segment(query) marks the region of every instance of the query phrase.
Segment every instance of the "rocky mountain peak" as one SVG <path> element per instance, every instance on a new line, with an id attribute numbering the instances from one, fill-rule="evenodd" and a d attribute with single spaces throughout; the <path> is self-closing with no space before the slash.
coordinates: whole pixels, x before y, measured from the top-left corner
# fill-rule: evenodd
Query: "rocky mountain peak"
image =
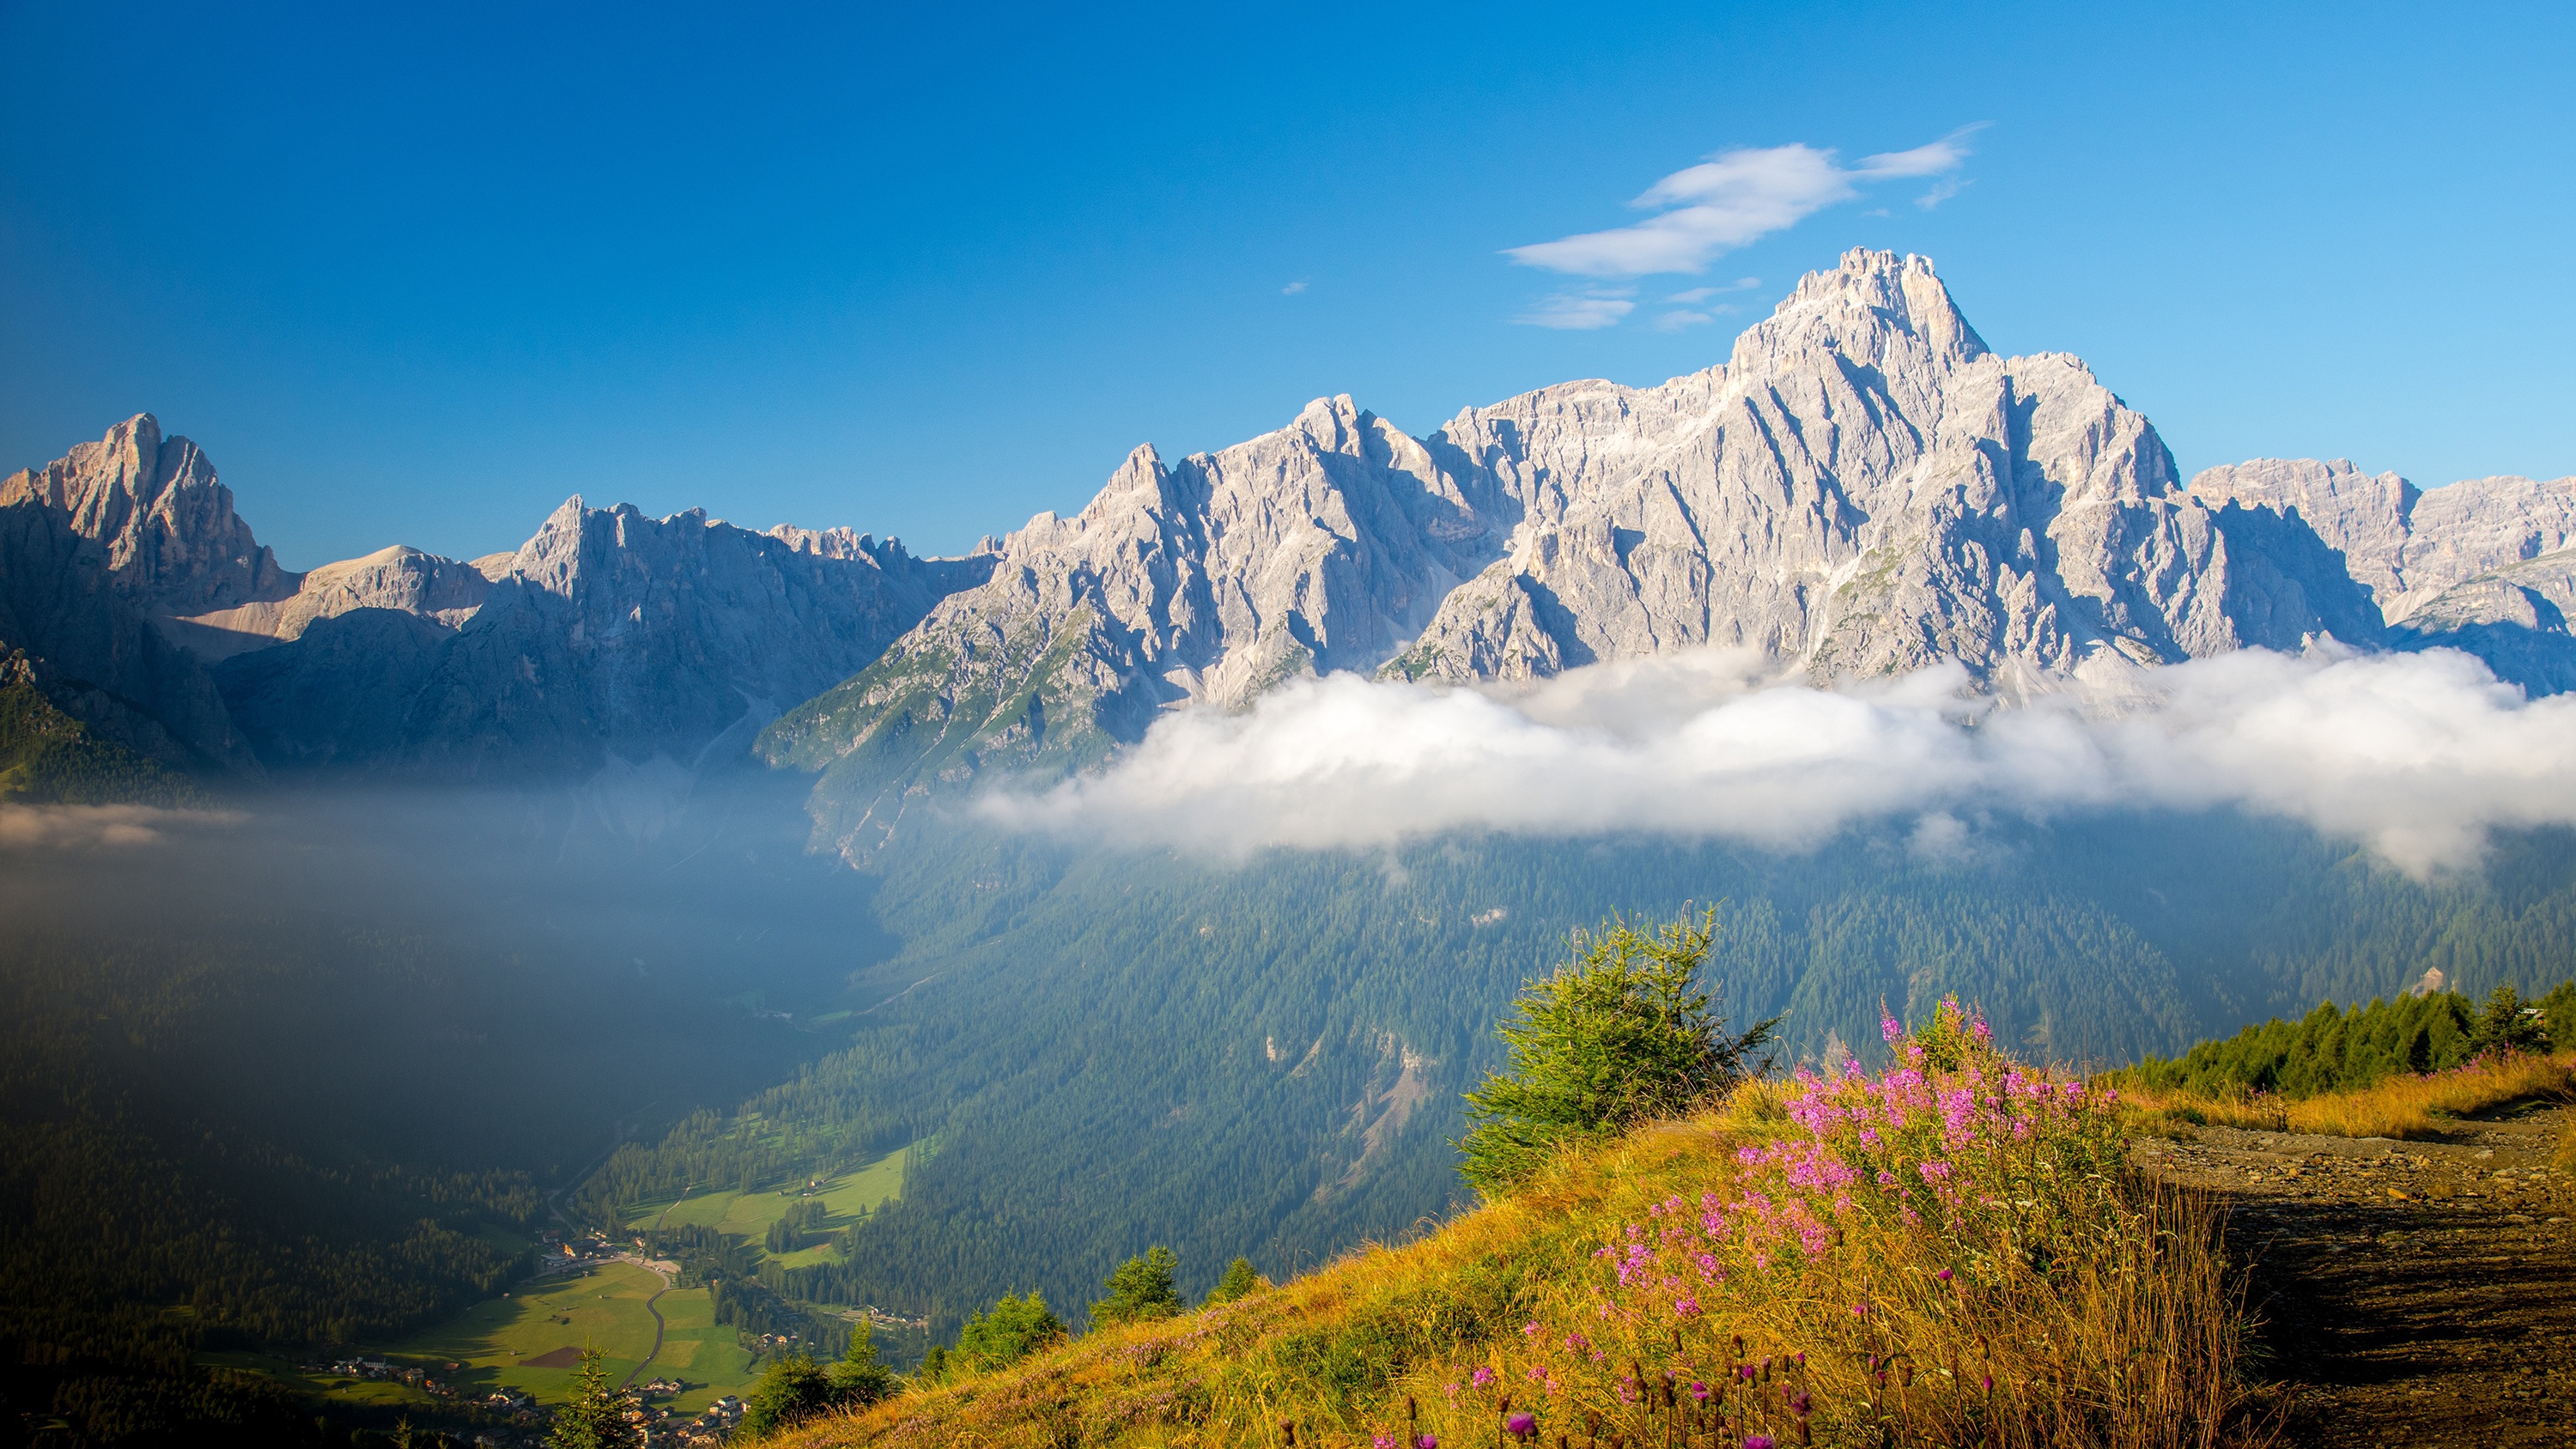
<path id="1" fill-rule="evenodd" d="M 141 412 L 109 429 L 101 441 L 76 444 L 66 456 L 40 469 L 25 469 L 0 482 L 0 504 L 28 499 L 63 512 L 74 530 L 102 545 L 117 590 L 146 615 L 185 615 L 291 595 L 296 585 L 235 513 L 233 497 L 204 453 L 186 437 L 165 436 L 156 417 Z"/>
<path id="2" fill-rule="evenodd" d="M 1739 336 L 1728 370 L 1736 373 L 1779 366 L 1782 359 L 1813 349 L 1837 353 L 1861 365 L 1885 368 L 1910 364 L 1954 367 L 1990 353 L 1940 280 L 1929 258 L 1856 248 L 1846 252 L 1835 270 L 1808 273 L 1768 319 Z"/>

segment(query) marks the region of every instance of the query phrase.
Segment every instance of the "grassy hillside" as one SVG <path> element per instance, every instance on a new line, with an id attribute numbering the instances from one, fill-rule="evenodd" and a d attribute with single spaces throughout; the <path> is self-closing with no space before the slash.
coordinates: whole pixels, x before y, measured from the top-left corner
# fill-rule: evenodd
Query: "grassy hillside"
<path id="1" fill-rule="evenodd" d="M 2265 1436 L 2239 1365 L 2247 1325 L 2202 1206 L 2152 1189 L 2123 1167 L 2119 1107 L 2080 1082 L 2021 1067 L 1986 1044 L 1981 1023 L 1947 1010 L 1930 1028 L 1897 1041 L 1890 1069 L 1745 1088 L 1719 1113 L 1643 1128 L 1603 1151 L 1567 1155 L 1524 1187 L 1459 1217 L 1410 1246 L 1361 1248 L 1315 1273 L 1222 1307 L 1085 1335 L 1001 1371 L 902 1396 L 862 1413 L 810 1423 L 781 1440 L 796 1449 L 865 1445 L 1275 1445 L 1300 1445 L 1497 1444 L 1516 1427 L 1544 1442 L 2149 1446 L 2259 1443 Z"/>
<path id="2" fill-rule="evenodd" d="M 942 1149 L 908 1175 L 901 1200 L 854 1229 L 845 1256 L 779 1265 L 769 1285 L 786 1299 L 924 1315 L 941 1341 L 1001 1294 L 1035 1288 L 1071 1318 L 1114 1264 L 1158 1241 L 1181 1253 L 1181 1290 L 1201 1294 L 1237 1253 L 1276 1278 L 1314 1266 L 1363 1240 L 1396 1240 L 1455 1202 L 1459 1097 L 1495 1059 L 1489 1026 L 1519 984 L 1606 910 L 1666 918 L 1688 901 L 1725 902 L 1711 976 L 1739 1021 L 1781 1013 L 1789 1056 L 1822 1059 L 1838 1044 L 1874 1060 L 1879 1002 L 1918 1016 L 1947 993 L 1989 1005 L 1997 1038 L 2033 1060 L 2123 1063 L 2318 1000 L 2392 995 L 2436 966 L 2468 990 L 2557 980 L 2576 935 L 2576 842 L 2557 832 L 2506 839 L 2481 876 L 2418 883 L 2300 829 L 2234 818 L 2139 816 L 2037 829 L 1995 825 L 1972 856 L 1926 860 L 1899 839 L 1853 838 L 1801 857 L 1635 839 L 1576 843 L 1457 838 L 1376 856 L 1282 852 L 1244 862 L 1112 853 L 922 823 L 872 865 L 878 919 L 904 946 L 813 1023 L 849 1045 L 773 1091 L 621 1153 L 575 1198 L 594 1222 L 625 1222 L 692 1182 L 777 1189 L 935 1136 Z"/>

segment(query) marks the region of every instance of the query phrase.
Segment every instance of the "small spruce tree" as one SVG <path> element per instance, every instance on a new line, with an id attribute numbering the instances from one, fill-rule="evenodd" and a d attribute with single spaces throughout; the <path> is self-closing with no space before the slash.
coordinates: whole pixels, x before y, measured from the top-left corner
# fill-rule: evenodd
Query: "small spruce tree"
<path id="1" fill-rule="evenodd" d="M 638 1404 L 634 1395 L 611 1384 L 598 1349 L 584 1349 L 568 1400 L 556 1410 L 547 1440 L 548 1449 L 629 1449 L 641 1441 L 639 1427 L 625 1416 Z"/>
<path id="2" fill-rule="evenodd" d="M 755 1438 L 782 1430 L 830 1405 L 833 1397 L 832 1377 L 800 1348 L 796 1353 L 775 1358 L 746 1396 L 743 1427 L 747 1437 Z"/>
<path id="3" fill-rule="evenodd" d="M 1509 1069 L 1466 1095 L 1472 1129 L 1458 1145 L 1467 1181 L 1488 1192 L 1498 1192 L 1534 1172 L 1566 1145 L 1618 1134 L 1639 1121 L 1676 1116 L 1745 1078 L 1751 1055 L 1772 1037 L 1777 1017 L 1733 1034 L 1695 978 L 1716 936 L 1715 911 L 1697 919 L 1685 915 L 1649 937 L 1614 919 L 1597 935 L 1575 938 L 1579 955 L 1546 979 L 1528 982 L 1498 1033 L 1509 1047 Z"/>
<path id="4" fill-rule="evenodd" d="M 848 1407 L 865 1407 L 892 1396 L 899 1386 L 896 1374 L 878 1362 L 870 1323 L 861 1321 L 844 1356 L 831 1372 L 831 1399 L 836 1404 Z"/>
<path id="5" fill-rule="evenodd" d="M 2494 989 L 2473 1030 L 2470 1049 L 2476 1054 L 2510 1050 L 2519 1051 L 2548 1050 L 2550 1043 L 2545 1007 L 2527 1003 L 2512 985 L 2501 985 Z"/>
<path id="6" fill-rule="evenodd" d="M 1183 1308 L 1176 1286 L 1177 1257 L 1169 1247 L 1157 1245 L 1120 1265 L 1107 1280 L 1107 1297 L 1091 1305 L 1090 1316 L 1095 1327 L 1169 1316 Z"/>
<path id="7" fill-rule="evenodd" d="M 1239 1256 L 1232 1260 L 1217 1284 L 1212 1288 L 1206 1300 L 1206 1307 L 1237 1301 L 1264 1285 L 1247 1258 Z"/>

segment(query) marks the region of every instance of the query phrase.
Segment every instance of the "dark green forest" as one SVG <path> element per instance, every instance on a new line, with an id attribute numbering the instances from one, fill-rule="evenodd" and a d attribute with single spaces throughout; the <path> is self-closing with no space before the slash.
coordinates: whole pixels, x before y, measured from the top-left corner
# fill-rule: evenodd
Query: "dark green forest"
<path id="1" fill-rule="evenodd" d="M 53 704 L 38 685 L 34 666 L 20 650 L 0 655 L 0 800 L 35 805 L 136 804 L 168 808 L 203 805 L 209 798 L 200 786 L 124 746 L 99 737 Z"/>
<path id="2" fill-rule="evenodd" d="M 2272 1093 L 2291 1098 L 2364 1089 L 2398 1074 L 2447 1071 L 2496 1050 L 2559 1050 L 2576 1045 L 2576 980 L 2562 980 L 2543 997 L 2527 1002 L 2513 986 L 2498 987 L 2482 1007 L 2460 992 L 2437 991 L 2338 1007 L 2329 1000 L 2298 1020 L 2270 1019 L 2227 1038 L 2201 1042 L 2175 1059 L 2150 1056 L 2113 1077 L 2157 1089 L 2217 1093 L 2236 1091 Z"/>
<path id="3" fill-rule="evenodd" d="M 1447 840 L 1383 854 L 1270 854 L 1239 863 L 1092 851 L 921 819 L 865 873 L 808 855 L 796 799 L 755 776 L 682 798 L 254 800 L 240 826 L 126 855 L 0 857 L 0 1089 L 8 1101 L 0 1218 L 8 1411 L 62 1420 L 66 1444 L 146 1443 L 168 1406 L 249 1394 L 209 1418 L 277 1411 L 258 1387 L 187 1366 L 208 1347 L 363 1347 L 444 1317 L 509 1278 L 531 1227 L 562 1219 L 606 1225 L 690 1186 L 773 1188 L 909 1149 L 903 1196 L 857 1223 L 790 1222 L 775 1244 L 684 1228 L 654 1238 L 694 1276 L 719 1279 L 721 1321 L 836 1349 L 850 1304 L 927 1317 L 931 1332 L 880 1341 L 908 1361 L 1005 1295 L 1034 1291 L 1073 1319 L 1114 1267 L 1157 1243 L 1178 1251 L 1178 1292 L 1196 1302 L 1237 1255 L 1277 1280 L 1368 1239 L 1402 1239 L 1459 1201 L 1460 1095 L 1500 1059 L 1492 1027 L 1522 982 L 1563 960 L 1573 929 L 1714 905 L 1717 1009 L 1742 1024 L 1778 1014 L 1789 1058 L 1876 1052 L 1879 1007 L 1917 1016 L 1950 992 L 1976 1003 L 2021 1051 L 2082 1066 L 2129 1063 L 2327 1001 L 2391 998 L 2433 966 L 2468 993 L 2563 981 L 2576 950 L 2576 843 L 2560 833 L 2507 837 L 2480 874 L 2420 883 L 2298 829 L 2222 815 L 1982 827 L 1971 855 L 1924 859 L 1899 835 L 1858 835 L 1802 857 L 1652 841 Z M 788 1269 L 769 1255 L 824 1235 L 827 1261 Z"/>

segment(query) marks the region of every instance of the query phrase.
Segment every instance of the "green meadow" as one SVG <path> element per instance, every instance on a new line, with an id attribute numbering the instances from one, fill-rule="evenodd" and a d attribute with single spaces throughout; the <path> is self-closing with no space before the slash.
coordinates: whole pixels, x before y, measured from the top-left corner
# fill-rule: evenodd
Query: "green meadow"
<path id="1" fill-rule="evenodd" d="M 648 1203 L 638 1208 L 628 1219 L 630 1229 L 697 1225 L 744 1238 L 758 1250 L 771 1224 L 802 1199 L 800 1183 L 785 1190 L 745 1192 L 733 1189 L 690 1195 L 675 1202 Z M 899 1149 L 863 1166 L 826 1180 L 816 1195 L 826 1208 L 825 1231 L 837 1231 L 902 1195 L 907 1149 Z M 786 1266 L 803 1266 L 832 1259 L 834 1249 L 820 1245 L 773 1258 Z"/>
<path id="2" fill-rule="evenodd" d="M 507 1387 L 528 1392 L 544 1403 L 561 1403 L 568 1393 L 577 1368 L 565 1362 L 585 1348 L 597 1348 L 614 1381 L 643 1366 L 642 1379 L 671 1376 L 690 1386 L 673 1404 L 691 1411 L 726 1393 L 740 1393 L 756 1376 L 733 1328 L 714 1323 L 709 1293 L 703 1288 L 669 1290 L 655 1304 L 667 1322 L 661 1352 L 645 1364 L 654 1342 L 654 1320 L 646 1305 L 662 1287 L 658 1276 L 629 1264 L 608 1264 L 581 1276 L 534 1281 L 410 1338 L 370 1350 L 370 1356 L 441 1367 L 453 1361 L 465 1367 L 446 1376 L 469 1398 Z M 382 1383 L 335 1381 L 322 1385 L 338 1396 L 390 1402 L 422 1399 L 410 1390 Z"/>

